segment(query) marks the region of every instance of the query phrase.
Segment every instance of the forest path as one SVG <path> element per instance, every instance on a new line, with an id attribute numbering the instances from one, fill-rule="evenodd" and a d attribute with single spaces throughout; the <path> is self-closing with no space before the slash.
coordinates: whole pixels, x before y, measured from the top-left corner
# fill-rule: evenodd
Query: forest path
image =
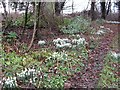
<path id="1" fill-rule="evenodd" d="M 110 50 L 110 47 L 109 47 L 112 41 L 114 36 L 117 35 L 119 30 L 118 30 L 120 26 L 120 24 L 105 24 L 104 26 L 111 29 L 112 31 L 112 32 L 103 37 L 99 44 L 99 45 L 94 51 L 90 52 L 88 61 L 87 65 L 85 65 L 86 67 L 81 71 L 83 72 L 79 72 L 76 74 L 65 83 L 64 86 L 66 88 L 96 88 L 97 86 L 98 81 L 99 79 L 99 75 L 101 71 L 103 68 L 104 62 L 104 58 L 109 50 Z"/>

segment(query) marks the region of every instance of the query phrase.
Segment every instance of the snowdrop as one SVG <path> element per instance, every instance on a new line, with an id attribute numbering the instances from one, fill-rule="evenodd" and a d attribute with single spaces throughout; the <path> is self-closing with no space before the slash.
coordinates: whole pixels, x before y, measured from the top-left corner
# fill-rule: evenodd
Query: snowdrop
<path id="1" fill-rule="evenodd" d="M 69 39 L 65 38 L 65 39 L 56 38 L 58 39 L 54 39 L 53 42 L 56 46 L 56 48 L 58 48 L 71 47 L 72 46 Z"/>
<path id="2" fill-rule="evenodd" d="M 5 79 L 4 86 L 10 88 L 12 88 L 18 86 L 17 84 L 16 77 L 7 77 L 9 78 Z"/>
<path id="3" fill-rule="evenodd" d="M 106 28 L 107 31 L 112 32 L 113 32 L 110 28 Z"/>
<path id="4" fill-rule="evenodd" d="M 28 74 L 32 75 L 31 74 L 34 76 L 38 74 L 37 73 L 35 69 L 33 68 L 29 68 L 28 70 Z"/>
<path id="5" fill-rule="evenodd" d="M 104 34 L 106 32 L 102 30 L 99 30 L 95 33 L 98 35 Z"/>
<path id="6" fill-rule="evenodd" d="M 23 69 L 21 73 L 17 73 L 17 76 L 21 78 L 23 78 L 27 76 L 33 75 L 34 77 L 37 73 L 37 71 L 33 68 L 29 68 L 27 69 L 26 67 L 24 71 Z"/>
<path id="7" fill-rule="evenodd" d="M 62 39 L 62 40 L 67 43 L 68 42 L 69 42 L 71 41 L 67 38 L 66 38 Z"/>
<path id="8" fill-rule="evenodd" d="M 56 44 L 56 48 L 63 48 L 64 46 L 64 44 Z"/>
<path id="9" fill-rule="evenodd" d="M 60 57 L 60 54 L 58 52 L 54 52 L 52 55 L 53 58 Z"/>
<path id="10" fill-rule="evenodd" d="M 84 44 L 85 40 L 84 38 L 79 38 L 77 44 Z"/>
<path id="11" fill-rule="evenodd" d="M 85 41 L 85 38 L 80 38 L 78 39 L 73 39 L 72 42 L 74 44 L 78 44 L 76 45 L 82 44 L 86 43 L 84 44 L 88 43 Z"/>
<path id="12" fill-rule="evenodd" d="M 120 53 L 117 53 L 113 51 L 111 51 L 112 56 L 116 58 L 117 60 L 120 56 Z"/>
<path id="13" fill-rule="evenodd" d="M 45 45 L 47 43 L 43 40 L 39 40 L 41 41 L 38 41 L 38 45 Z"/>
<path id="14" fill-rule="evenodd" d="M 46 59 L 51 60 L 51 59 L 54 60 L 59 59 L 57 60 L 62 60 L 63 59 L 64 61 L 66 57 L 66 60 L 68 56 L 69 55 L 64 52 L 58 53 L 59 52 L 54 52 L 51 56 Z"/>
<path id="15" fill-rule="evenodd" d="M 78 40 L 77 39 L 73 39 L 72 42 L 74 44 L 76 44 Z"/>
<path id="16" fill-rule="evenodd" d="M 72 47 L 72 44 L 70 43 L 66 43 L 65 42 L 64 47 Z"/>
<path id="17" fill-rule="evenodd" d="M 102 29 L 106 28 L 104 26 L 100 26 L 101 30 Z"/>
<path id="18" fill-rule="evenodd" d="M 59 38 L 55 39 L 53 41 L 54 44 L 60 43 L 58 42 L 61 42 L 61 39 Z"/>
<path id="19" fill-rule="evenodd" d="M 105 21 L 108 23 L 116 24 L 120 24 L 120 22 L 118 21 Z"/>
<path id="20" fill-rule="evenodd" d="M 26 67 L 24 71 L 23 69 L 21 73 L 17 73 L 17 76 L 21 77 L 25 77 L 27 71 L 28 71 Z"/>

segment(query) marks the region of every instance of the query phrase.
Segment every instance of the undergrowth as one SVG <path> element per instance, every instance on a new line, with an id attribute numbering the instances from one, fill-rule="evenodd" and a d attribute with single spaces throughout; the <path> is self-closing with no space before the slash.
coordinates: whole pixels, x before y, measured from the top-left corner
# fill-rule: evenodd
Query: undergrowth
<path id="1" fill-rule="evenodd" d="M 88 29 L 88 28 L 90 25 L 90 21 L 83 18 L 84 17 L 78 16 L 77 17 L 69 19 L 65 18 L 64 21 L 64 23 L 61 27 L 61 31 L 66 34 L 73 34 L 81 32 L 81 33 L 85 33 Z"/>
<path id="2" fill-rule="evenodd" d="M 26 53 L 25 55 L 18 55 L 14 52 L 10 52 L 10 53 L 3 52 L 1 53 L 2 57 L 0 60 L 3 66 L 3 71 L 5 76 L 3 80 L 3 88 L 7 88 L 18 87 L 22 85 L 30 85 L 28 84 L 32 83 L 32 85 L 38 88 L 59 88 L 63 87 L 65 81 L 77 72 L 81 71 L 84 66 L 84 65 L 82 62 L 83 58 L 85 61 L 85 59 L 87 60 L 88 55 L 85 47 L 81 47 L 79 48 L 77 47 L 76 49 L 72 49 L 67 51 L 63 50 L 59 51 L 52 51 L 47 49 L 43 49 L 39 51 Z M 15 84 L 7 83 L 8 82 L 14 82 L 12 81 L 16 82 Z M 18 83 L 21 82 L 20 84 Z"/>
<path id="3" fill-rule="evenodd" d="M 118 62 L 119 58 L 120 57 L 116 58 L 114 56 L 113 57 L 111 53 L 108 53 L 105 59 L 105 62 L 104 67 L 100 75 L 99 84 L 98 82 L 98 87 L 103 88 L 119 88 L 118 83 L 120 78 L 118 74 L 118 64 L 119 60 Z"/>

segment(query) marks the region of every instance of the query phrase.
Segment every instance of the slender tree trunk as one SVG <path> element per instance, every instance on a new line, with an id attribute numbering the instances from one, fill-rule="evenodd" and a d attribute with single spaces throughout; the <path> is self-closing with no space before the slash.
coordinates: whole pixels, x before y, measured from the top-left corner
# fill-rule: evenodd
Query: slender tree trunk
<path id="1" fill-rule="evenodd" d="M 2 1 L 2 3 L 4 10 L 4 19 L 8 18 L 7 17 L 7 14 L 6 5 L 4 1 Z"/>
<path id="2" fill-rule="evenodd" d="M 95 1 L 92 0 L 91 5 L 91 19 L 92 21 L 95 20 Z"/>
<path id="3" fill-rule="evenodd" d="M 118 50 L 120 50 L 120 28 L 119 27 L 120 25 L 118 25 L 118 46 L 119 46 Z M 120 0 L 118 3 L 118 20 L 120 23 Z"/>
<path id="4" fill-rule="evenodd" d="M 101 0 L 100 5 L 101 3 L 101 18 L 104 19 L 106 18 L 106 12 L 105 1 L 107 0 Z"/>
<path id="5" fill-rule="evenodd" d="M 31 3 L 33 7 L 33 14 L 35 11 L 35 2 L 31 2 Z"/>
<path id="6" fill-rule="evenodd" d="M 40 15 L 41 2 L 38 3 L 37 14 L 37 18 L 38 16 L 37 22 L 37 26 L 35 27 L 39 28 Z"/>
<path id="7" fill-rule="evenodd" d="M 107 7 L 106 15 L 108 15 L 110 11 L 111 7 L 111 0 L 110 0 L 108 4 L 108 9 Z"/>
<path id="8" fill-rule="evenodd" d="M 120 23 L 120 0 L 118 3 L 118 20 Z"/>
<path id="9" fill-rule="evenodd" d="M 24 30 L 26 30 L 27 21 L 28 17 L 28 12 L 29 2 L 26 2 L 26 6 L 25 13 L 25 19 L 24 26 Z M 24 33 L 23 32 L 23 34 L 24 34 Z"/>
<path id="10" fill-rule="evenodd" d="M 16 14 L 17 10 L 18 2 L 12 2 L 14 3 L 15 12 Z"/>
<path id="11" fill-rule="evenodd" d="M 27 53 L 29 50 L 30 50 L 33 44 L 34 39 L 36 34 L 37 29 L 36 28 L 37 14 L 37 6 L 35 1 L 35 7 L 34 20 L 34 28 L 32 38 L 29 46 L 28 47 Z"/>
<path id="12" fill-rule="evenodd" d="M 72 14 L 74 11 L 74 1 L 72 0 Z"/>

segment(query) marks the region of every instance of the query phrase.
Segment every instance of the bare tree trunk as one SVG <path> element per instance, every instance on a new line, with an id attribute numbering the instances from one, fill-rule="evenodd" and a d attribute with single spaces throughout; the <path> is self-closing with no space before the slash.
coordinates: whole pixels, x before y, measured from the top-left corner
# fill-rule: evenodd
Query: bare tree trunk
<path id="1" fill-rule="evenodd" d="M 118 3 L 118 19 L 120 23 L 120 0 Z"/>
<path id="2" fill-rule="evenodd" d="M 74 1 L 72 0 L 72 14 L 74 11 Z"/>
<path id="3" fill-rule="evenodd" d="M 101 18 L 104 19 L 106 18 L 106 10 L 105 1 L 107 0 L 101 0 L 100 5 L 101 3 Z"/>
<path id="4" fill-rule="evenodd" d="M 91 1 L 91 19 L 92 21 L 95 20 L 95 4 L 95 0 L 94 1 L 92 0 Z"/>
<path id="5" fill-rule="evenodd" d="M 110 11 L 111 5 L 111 0 L 110 0 L 108 4 L 108 9 L 107 7 L 106 15 L 108 15 Z"/>
<path id="6" fill-rule="evenodd" d="M 37 22 L 37 26 L 35 27 L 39 28 L 40 15 L 41 2 L 38 3 L 37 14 L 37 18 L 38 16 Z"/>
<path id="7" fill-rule="evenodd" d="M 28 47 L 27 53 L 29 50 L 30 50 L 33 44 L 33 43 L 37 29 L 36 28 L 37 15 L 37 6 L 35 1 L 35 7 L 34 20 L 34 28 L 32 38 L 29 46 Z"/>
<path id="8" fill-rule="evenodd" d="M 25 19 L 24 26 L 24 30 L 26 30 L 27 21 L 28 17 L 28 12 L 29 2 L 26 2 L 26 6 L 25 13 Z M 24 35 L 24 32 L 23 33 Z"/>
<path id="9" fill-rule="evenodd" d="M 118 24 L 118 46 L 119 46 L 118 50 L 120 50 L 120 29 Z M 118 20 L 120 23 L 120 0 L 118 3 Z"/>
<path id="10" fill-rule="evenodd" d="M 60 13 L 64 6 L 66 0 L 63 1 L 65 2 L 55 2 L 55 13 L 58 17 L 60 14 Z"/>
<path id="11" fill-rule="evenodd" d="M 31 3 L 33 7 L 33 14 L 35 11 L 35 2 L 31 2 Z"/>
<path id="12" fill-rule="evenodd" d="M 8 18 L 7 17 L 7 14 L 6 5 L 4 1 L 2 1 L 2 3 L 4 10 L 4 19 Z"/>

